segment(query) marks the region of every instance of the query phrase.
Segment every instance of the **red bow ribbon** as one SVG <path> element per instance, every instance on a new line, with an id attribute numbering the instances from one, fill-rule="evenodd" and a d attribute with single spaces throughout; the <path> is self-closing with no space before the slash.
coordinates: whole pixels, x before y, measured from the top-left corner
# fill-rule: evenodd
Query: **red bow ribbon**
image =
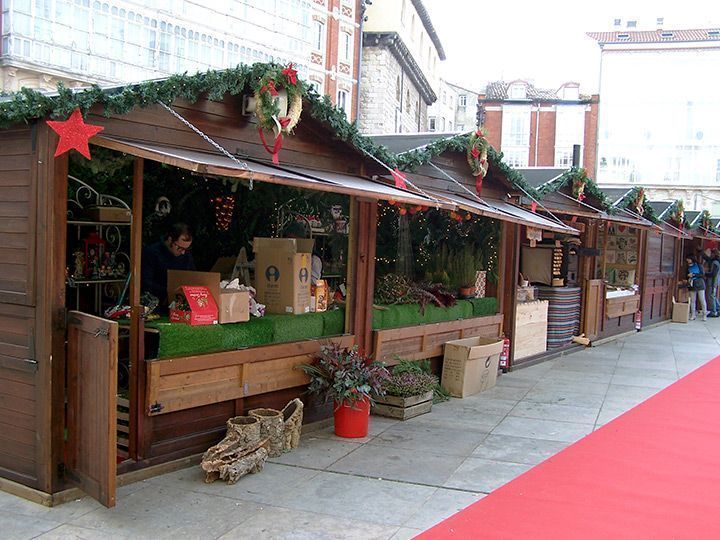
<path id="1" fill-rule="evenodd" d="M 481 197 L 481 192 L 483 180 L 483 176 L 482 175 L 478 175 L 477 177 L 476 175 L 476 191 L 479 197 L 480 195 Z"/>
<path id="2" fill-rule="evenodd" d="M 531 206 L 531 211 L 534 213 L 536 213 L 538 204 L 537 203 L 536 201 L 532 201 Z"/>
<path id="3" fill-rule="evenodd" d="M 267 83 L 267 84 L 262 87 L 261 88 L 260 92 L 263 93 L 269 91 L 272 97 L 278 96 L 278 92 L 275 86 L 275 82 L 271 80 Z"/>
<path id="4" fill-rule="evenodd" d="M 291 118 L 289 117 L 279 117 L 278 120 L 280 124 L 282 129 L 285 129 L 290 124 L 291 120 Z"/>
<path id="5" fill-rule="evenodd" d="M 272 156 L 272 160 L 273 164 L 278 165 L 279 163 L 279 152 L 282 147 L 282 132 L 279 132 L 275 138 L 274 143 L 272 148 L 268 145 L 262 128 L 258 127 L 258 132 L 262 143 L 266 151 Z"/>
<path id="6" fill-rule="evenodd" d="M 471 154 L 473 158 L 477 159 L 480 155 L 480 151 L 477 147 L 473 147 L 471 151 Z"/>
<path id="7" fill-rule="evenodd" d="M 401 173 L 397 167 L 390 172 L 394 180 L 395 186 L 397 188 L 403 189 L 407 189 L 406 180 L 405 176 Z"/>
<path id="8" fill-rule="evenodd" d="M 282 70 L 282 74 L 286 76 L 288 83 L 294 86 L 297 84 L 297 70 L 294 69 L 291 62 L 286 68 Z"/>

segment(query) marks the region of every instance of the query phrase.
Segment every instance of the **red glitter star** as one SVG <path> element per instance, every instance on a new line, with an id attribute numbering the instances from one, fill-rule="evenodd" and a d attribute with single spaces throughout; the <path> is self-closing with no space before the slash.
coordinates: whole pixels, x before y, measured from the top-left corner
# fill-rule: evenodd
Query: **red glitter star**
<path id="1" fill-rule="evenodd" d="M 88 143 L 89 139 L 104 129 L 104 127 L 100 126 L 85 124 L 80 109 L 77 107 L 66 121 L 47 121 L 48 126 L 59 135 L 60 139 L 56 148 L 55 157 L 56 157 L 72 149 L 76 150 L 88 159 L 91 159 Z"/>

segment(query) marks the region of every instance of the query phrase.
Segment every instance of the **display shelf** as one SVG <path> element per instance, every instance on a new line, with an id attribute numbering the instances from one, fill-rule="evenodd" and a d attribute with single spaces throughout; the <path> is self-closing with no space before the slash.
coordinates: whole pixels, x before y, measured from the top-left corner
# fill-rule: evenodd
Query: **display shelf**
<path id="1" fill-rule="evenodd" d="M 101 221 L 75 220 L 67 220 L 67 225 L 88 226 L 130 226 L 133 224 L 130 222 L 123 222 Z"/>
<path id="2" fill-rule="evenodd" d="M 68 278 L 67 282 L 68 286 L 73 287 L 79 285 L 92 285 L 97 284 L 118 283 L 122 283 L 127 280 L 127 276 L 121 278 L 103 279 L 83 279 L 79 280 Z"/>

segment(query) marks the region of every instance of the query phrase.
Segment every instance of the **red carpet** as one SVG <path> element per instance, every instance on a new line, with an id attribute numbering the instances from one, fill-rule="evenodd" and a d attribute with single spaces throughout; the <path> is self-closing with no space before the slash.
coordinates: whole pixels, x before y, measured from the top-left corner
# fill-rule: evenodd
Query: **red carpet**
<path id="1" fill-rule="evenodd" d="M 720 538 L 720 356 L 633 409 L 465 509 L 418 536 L 423 539 L 465 538 L 542 539 L 693 538 Z"/>

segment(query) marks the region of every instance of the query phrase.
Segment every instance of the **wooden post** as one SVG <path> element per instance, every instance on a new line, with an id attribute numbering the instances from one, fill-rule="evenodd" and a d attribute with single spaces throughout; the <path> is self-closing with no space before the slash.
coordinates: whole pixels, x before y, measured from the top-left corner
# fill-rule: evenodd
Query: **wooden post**
<path id="1" fill-rule="evenodd" d="M 377 203 L 373 201 L 357 201 L 357 229 L 354 271 L 354 300 L 348 305 L 348 309 L 352 311 L 353 319 L 353 332 L 356 336 L 355 343 L 365 353 L 370 353 L 372 346 L 372 312 L 374 289 L 377 219 Z"/>
<path id="2" fill-rule="evenodd" d="M 129 391 L 130 415 L 129 452 L 131 458 L 138 460 L 147 456 L 149 448 L 150 433 L 152 420 L 145 415 L 144 406 L 145 398 L 144 333 L 144 324 L 142 318 L 142 306 L 140 305 L 142 234 L 143 173 L 144 159 L 136 156 L 133 171 L 132 212 L 130 257 L 131 261 L 131 274 L 129 303 L 131 308 L 130 343 L 130 386 Z"/>
<path id="3" fill-rule="evenodd" d="M 515 330 L 516 286 L 519 279 L 519 269 L 520 233 L 521 225 L 503 221 L 502 228 L 500 251 L 498 262 L 499 279 L 498 284 L 498 294 L 500 310 L 503 315 L 504 335 L 512 340 Z M 514 351 L 511 346 L 508 367 L 512 366 Z"/>

